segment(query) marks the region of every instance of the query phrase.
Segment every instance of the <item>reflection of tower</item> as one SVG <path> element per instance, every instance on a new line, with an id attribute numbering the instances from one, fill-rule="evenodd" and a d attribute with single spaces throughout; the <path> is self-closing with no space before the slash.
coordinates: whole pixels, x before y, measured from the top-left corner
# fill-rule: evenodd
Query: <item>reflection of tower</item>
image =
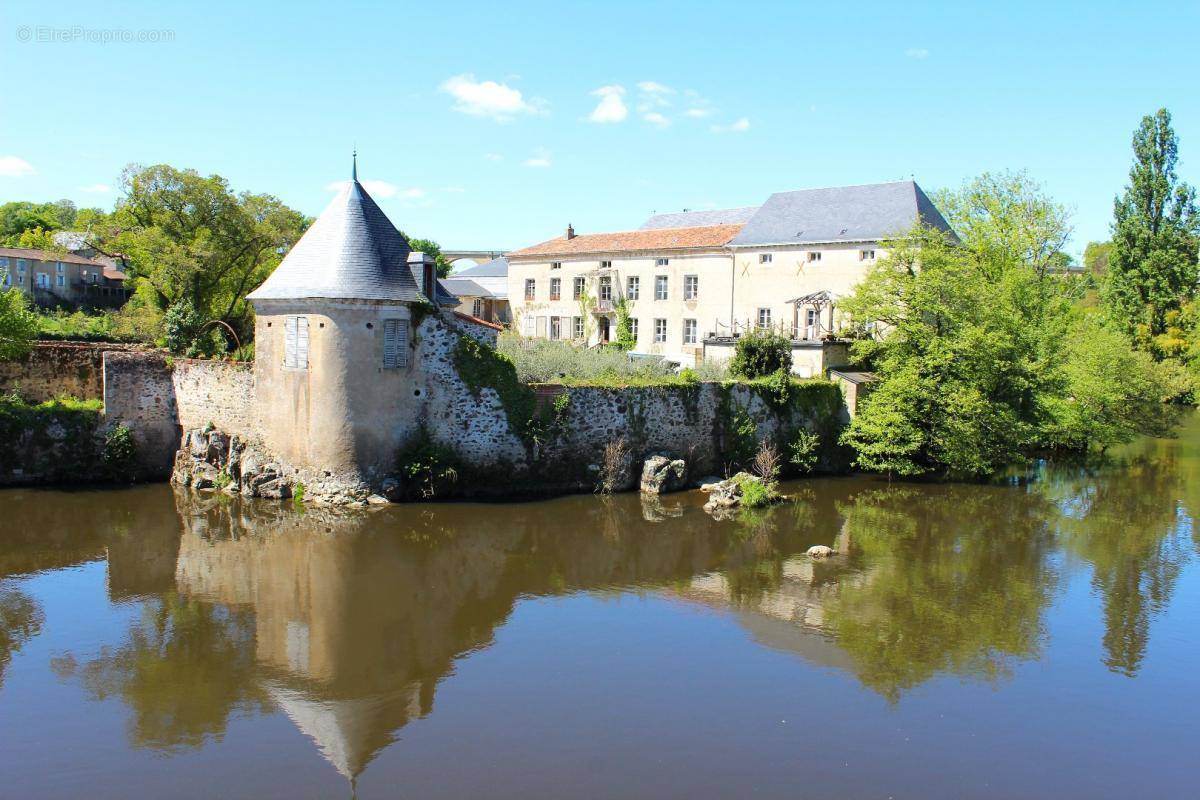
<path id="1" fill-rule="evenodd" d="M 312 509 L 304 516 L 256 520 L 256 534 L 225 537 L 221 514 L 207 516 L 203 527 L 192 524 L 181 545 L 175 579 L 180 592 L 190 598 L 253 609 L 256 622 L 255 647 L 265 692 L 341 774 L 352 782 L 378 752 L 392 742 L 398 729 L 431 711 L 435 686 L 459 654 L 484 642 L 511 607 L 511 593 L 500 587 L 514 536 L 495 531 L 461 537 L 442 547 L 427 549 L 408 545 L 392 514 L 342 517 Z"/>

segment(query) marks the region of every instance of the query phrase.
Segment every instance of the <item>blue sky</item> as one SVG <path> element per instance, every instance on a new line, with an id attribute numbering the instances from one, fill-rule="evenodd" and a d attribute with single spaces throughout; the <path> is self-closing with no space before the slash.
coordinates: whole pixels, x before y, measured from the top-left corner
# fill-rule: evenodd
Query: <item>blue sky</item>
<path id="1" fill-rule="evenodd" d="M 1200 28 L 1200 3 L 1005 3 L 982 9 L 967 3 L 732 3 L 674 2 L 532 3 L 48 3 L 7 0 L 0 9 L 0 201 L 70 198 L 82 205 L 112 206 L 123 165 L 162 162 L 225 176 L 238 189 L 270 193 L 312 215 L 324 208 L 331 183 L 348 177 L 351 147 L 358 145 L 360 174 L 400 229 L 456 248 L 519 247 L 558 235 L 570 221 L 580 232 L 631 229 L 654 211 L 758 204 L 774 191 L 913 178 L 928 190 L 955 185 L 985 170 L 1026 169 L 1075 214 L 1074 248 L 1107 235 L 1112 199 L 1128 177 L 1130 135 L 1142 115 L 1166 105 L 1181 139 L 1181 175 L 1200 184 L 1200 61 L 1194 35 Z M 160 37 L 165 41 L 86 41 L 116 31 Z"/>

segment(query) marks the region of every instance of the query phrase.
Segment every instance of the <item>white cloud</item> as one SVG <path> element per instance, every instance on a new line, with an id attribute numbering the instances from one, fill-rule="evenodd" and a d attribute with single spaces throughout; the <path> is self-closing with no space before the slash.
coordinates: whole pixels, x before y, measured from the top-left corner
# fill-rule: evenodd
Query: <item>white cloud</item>
<path id="1" fill-rule="evenodd" d="M 97 183 L 79 188 L 81 192 L 102 194 L 103 193 L 107 193 L 111 191 L 111 187 L 109 185 L 101 183 Z"/>
<path id="2" fill-rule="evenodd" d="M 408 199 L 419 199 L 424 198 L 426 193 L 425 190 L 418 187 L 413 187 L 401 190 L 398 193 L 401 198 Z"/>
<path id="3" fill-rule="evenodd" d="M 448 78 L 439 88 L 454 97 L 456 101 L 453 110 L 470 115 L 488 117 L 501 122 L 507 121 L 520 114 L 530 114 L 538 112 L 537 104 L 526 101 L 520 91 L 505 84 L 487 80 L 478 82 L 473 74 L 467 73 Z"/>
<path id="4" fill-rule="evenodd" d="M 550 153 L 543 149 L 539 149 L 533 156 L 523 162 L 524 166 L 532 168 L 548 168 L 552 165 Z"/>
<path id="5" fill-rule="evenodd" d="M 694 108 L 689 108 L 684 112 L 686 116 L 693 118 L 705 118 L 711 115 L 712 111 L 707 108 L 696 107 Z"/>
<path id="6" fill-rule="evenodd" d="M 417 189 L 406 189 L 402 191 L 395 185 L 385 181 L 370 179 L 363 179 L 359 181 L 371 196 L 377 198 L 389 198 L 395 196 L 399 193 L 402 197 L 412 197 L 411 192 L 418 192 L 418 197 L 424 194 L 423 190 Z M 349 181 L 333 181 L 325 187 L 330 191 L 339 191 L 349 185 Z"/>
<path id="7" fill-rule="evenodd" d="M 643 115 L 643 119 L 647 122 L 660 128 L 664 128 L 670 125 L 670 120 L 660 113 L 656 112 L 650 112 Z"/>
<path id="8" fill-rule="evenodd" d="M 906 56 L 912 59 L 919 60 L 926 60 L 930 54 L 929 50 L 925 48 L 910 48 L 905 51 Z"/>
<path id="9" fill-rule="evenodd" d="M 723 133 L 730 132 L 741 133 L 750 130 L 750 121 L 745 116 L 728 125 L 715 125 L 711 126 L 711 130 L 715 133 Z"/>
<path id="10" fill-rule="evenodd" d="M 642 81 L 637 84 L 638 88 L 645 93 L 654 94 L 674 94 L 675 90 L 669 86 L 653 81 Z"/>
<path id="11" fill-rule="evenodd" d="M 623 98 L 626 89 L 619 85 L 609 85 L 593 90 L 590 94 L 602 98 L 589 117 L 592 122 L 601 123 L 613 123 L 620 122 L 626 119 L 628 115 L 628 109 Z"/>
<path id="12" fill-rule="evenodd" d="M 10 155 L 0 156 L 0 176 L 11 177 L 20 177 L 34 174 L 35 170 L 28 162 L 16 156 Z"/>

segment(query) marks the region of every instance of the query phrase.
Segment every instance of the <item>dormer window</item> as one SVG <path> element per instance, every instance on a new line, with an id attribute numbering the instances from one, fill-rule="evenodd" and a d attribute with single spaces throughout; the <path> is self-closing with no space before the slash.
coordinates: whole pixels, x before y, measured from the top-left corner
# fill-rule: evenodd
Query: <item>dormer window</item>
<path id="1" fill-rule="evenodd" d="M 773 259 L 773 255 L 768 253 L 764 253 L 759 255 L 759 264 L 767 264 L 771 263 Z"/>
<path id="2" fill-rule="evenodd" d="M 859 251 L 860 261 L 874 261 L 876 256 L 874 249 L 865 249 Z"/>
<path id="3" fill-rule="evenodd" d="M 813 262 L 820 261 L 823 254 L 819 251 L 809 251 L 807 254 L 807 262 Z"/>
<path id="4" fill-rule="evenodd" d="M 656 267 L 665 267 L 669 265 L 669 259 L 665 258 L 657 258 L 655 264 Z"/>
<path id="5" fill-rule="evenodd" d="M 600 263 L 600 269 L 612 269 L 612 260 L 601 260 Z"/>
<path id="6" fill-rule="evenodd" d="M 550 269 L 561 269 L 563 262 L 555 261 L 550 263 Z"/>

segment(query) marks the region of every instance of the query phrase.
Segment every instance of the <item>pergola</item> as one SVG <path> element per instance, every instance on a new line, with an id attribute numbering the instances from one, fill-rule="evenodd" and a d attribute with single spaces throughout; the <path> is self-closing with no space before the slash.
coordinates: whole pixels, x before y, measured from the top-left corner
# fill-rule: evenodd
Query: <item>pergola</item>
<path id="1" fill-rule="evenodd" d="M 827 290 L 820 290 L 788 301 L 795 309 L 795 322 L 798 335 L 803 333 L 805 339 L 818 340 L 823 333 L 833 334 L 833 313 L 838 296 Z M 801 325 L 800 312 L 802 308 L 810 308 L 815 310 L 817 322 L 815 326 Z M 821 320 L 824 314 L 826 320 Z"/>

